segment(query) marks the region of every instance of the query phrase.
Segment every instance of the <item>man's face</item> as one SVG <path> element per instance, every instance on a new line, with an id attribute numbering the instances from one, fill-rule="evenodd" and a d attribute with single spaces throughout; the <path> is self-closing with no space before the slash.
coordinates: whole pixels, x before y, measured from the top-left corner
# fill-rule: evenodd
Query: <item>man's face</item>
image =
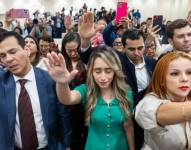
<path id="1" fill-rule="evenodd" d="M 124 49 L 124 50 L 129 58 L 134 64 L 138 64 L 142 63 L 142 59 L 145 49 L 145 47 L 143 37 L 139 37 L 141 38 L 135 40 L 127 39 L 126 40 L 126 45 Z"/>
<path id="2" fill-rule="evenodd" d="M 12 37 L 8 37 L 1 42 L 0 45 L 0 59 L 1 61 L 9 71 L 15 75 L 22 77 L 27 74 L 30 70 L 31 69 L 31 65 L 29 59 L 27 51 L 23 50 L 23 49 L 18 43 L 18 42 L 15 37 L 11 36 Z"/>
<path id="3" fill-rule="evenodd" d="M 174 34 L 173 38 L 168 41 L 172 44 L 174 50 L 187 52 L 191 52 L 191 28 L 188 24 L 188 26 L 178 29 L 176 29 L 174 30 Z"/>

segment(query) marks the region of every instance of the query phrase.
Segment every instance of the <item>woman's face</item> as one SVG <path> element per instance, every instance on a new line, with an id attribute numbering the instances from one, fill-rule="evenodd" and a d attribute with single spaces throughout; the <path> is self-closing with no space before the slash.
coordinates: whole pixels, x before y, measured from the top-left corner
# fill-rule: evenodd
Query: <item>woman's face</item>
<path id="1" fill-rule="evenodd" d="M 191 61 L 185 58 L 180 57 L 180 58 L 174 60 L 170 62 L 167 70 L 166 81 L 167 94 L 172 101 L 184 101 L 186 97 L 187 97 L 191 90 Z"/>
<path id="2" fill-rule="evenodd" d="M 77 61 L 81 58 L 80 57 L 77 50 L 78 46 L 78 43 L 73 41 L 72 42 L 66 43 L 65 48 L 66 52 L 72 61 Z"/>
<path id="3" fill-rule="evenodd" d="M 113 48 L 121 52 L 123 51 L 123 47 L 122 43 L 121 38 L 120 39 L 119 37 L 115 39 L 113 43 Z"/>
<path id="4" fill-rule="evenodd" d="M 106 89 L 111 88 L 111 84 L 113 80 L 114 76 L 114 72 L 112 68 L 106 64 L 104 60 L 103 59 L 98 57 L 99 58 L 96 58 L 94 63 L 93 70 L 93 77 L 96 83 L 100 88 L 101 89 Z"/>
<path id="5" fill-rule="evenodd" d="M 34 40 L 33 39 L 28 37 L 28 38 L 25 39 L 25 48 L 23 49 L 29 50 L 30 54 L 30 56 L 36 55 L 36 54 L 38 50 L 37 51 L 37 46 Z"/>
<path id="6" fill-rule="evenodd" d="M 152 43 L 146 44 L 145 49 L 145 55 L 151 58 L 153 58 L 155 55 L 156 47 L 154 41 L 150 42 Z"/>

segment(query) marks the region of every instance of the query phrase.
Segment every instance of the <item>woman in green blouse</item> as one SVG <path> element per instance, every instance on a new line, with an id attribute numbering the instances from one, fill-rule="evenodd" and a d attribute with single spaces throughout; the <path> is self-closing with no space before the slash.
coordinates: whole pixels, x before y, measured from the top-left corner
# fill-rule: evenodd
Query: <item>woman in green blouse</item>
<path id="1" fill-rule="evenodd" d="M 57 83 L 57 93 L 60 100 L 63 104 L 68 105 L 77 104 L 82 101 L 85 106 L 86 104 L 86 124 L 89 127 L 88 132 L 88 136 L 86 144 L 86 150 L 129 150 L 127 149 L 134 150 L 134 131 L 131 116 L 133 105 L 132 93 L 126 84 L 124 78 L 120 61 L 114 50 L 106 46 L 102 46 L 97 48 L 92 54 L 89 62 L 87 68 L 87 82 L 77 87 L 73 90 L 70 90 L 68 84 L 74 77 L 77 73 L 77 69 L 70 72 L 66 69 L 65 61 L 62 55 L 53 53 L 49 54 L 45 63 L 51 76 Z"/>

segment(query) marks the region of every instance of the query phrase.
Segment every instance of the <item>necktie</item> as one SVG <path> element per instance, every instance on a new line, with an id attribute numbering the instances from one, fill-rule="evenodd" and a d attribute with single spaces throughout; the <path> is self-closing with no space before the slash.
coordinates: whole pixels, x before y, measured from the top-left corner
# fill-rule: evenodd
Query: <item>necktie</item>
<path id="1" fill-rule="evenodd" d="M 25 79 L 21 79 L 23 80 L 19 80 L 21 87 L 21 91 L 19 95 L 18 102 L 18 112 L 19 116 L 20 128 L 22 144 L 22 150 L 36 150 L 38 146 L 38 141 L 37 136 L 36 129 L 33 112 L 30 98 L 28 93 L 24 85 L 28 81 Z"/>

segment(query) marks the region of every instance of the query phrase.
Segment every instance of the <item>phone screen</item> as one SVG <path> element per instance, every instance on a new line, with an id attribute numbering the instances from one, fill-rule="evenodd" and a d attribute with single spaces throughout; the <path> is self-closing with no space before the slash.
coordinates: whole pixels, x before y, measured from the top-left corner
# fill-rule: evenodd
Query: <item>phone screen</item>
<path id="1" fill-rule="evenodd" d="M 161 15 L 157 15 L 153 16 L 153 27 L 158 25 L 158 28 L 162 28 L 162 23 L 163 25 L 162 21 L 163 23 L 163 16 Z"/>
<path id="2" fill-rule="evenodd" d="M 116 18 L 116 22 L 119 23 L 121 21 L 122 17 L 126 17 L 127 16 L 127 12 L 128 6 L 127 2 L 123 1 L 125 2 L 119 2 L 121 1 L 117 2 Z"/>

